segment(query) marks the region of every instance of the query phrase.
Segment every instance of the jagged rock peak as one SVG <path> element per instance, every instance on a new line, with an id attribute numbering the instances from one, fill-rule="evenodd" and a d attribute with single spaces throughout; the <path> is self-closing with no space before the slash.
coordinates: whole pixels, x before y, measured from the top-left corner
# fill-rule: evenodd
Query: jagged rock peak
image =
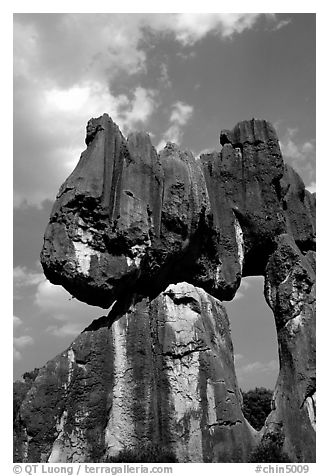
<path id="1" fill-rule="evenodd" d="M 234 147 L 241 146 L 246 143 L 253 144 L 272 142 L 278 142 L 278 138 L 275 130 L 271 123 L 267 121 L 253 118 L 252 120 L 247 120 L 239 122 L 232 130 L 222 130 L 220 134 L 220 144 L 223 146 L 228 143 Z"/>

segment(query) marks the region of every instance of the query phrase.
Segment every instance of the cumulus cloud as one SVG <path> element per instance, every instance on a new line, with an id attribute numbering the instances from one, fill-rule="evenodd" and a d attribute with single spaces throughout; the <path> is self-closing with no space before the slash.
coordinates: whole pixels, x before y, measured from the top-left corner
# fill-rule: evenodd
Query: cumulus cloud
<path id="1" fill-rule="evenodd" d="M 274 382 L 279 372 L 279 363 L 277 359 L 273 359 L 266 362 L 259 361 L 257 360 L 252 362 L 248 361 L 247 357 L 239 353 L 234 355 L 235 370 L 237 378 L 240 383 L 244 385 L 248 384 L 252 381 L 259 381 L 260 383 L 265 381 L 269 382 L 271 380 Z"/>
<path id="2" fill-rule="evenodd" d="M 170 118 L 170 122 L 176 123 L 177 124 L 181 126 L 185 125 L 191 117 L 193 112 L 193 106 L 186 104 L 181 101 L 177 101 L 173 106 L 172 111 Z"/>
<path id="3" fill-rule="evenodd" d="M 14 329 L 20 327 L 22 324 L 22 320 L 18 317 L 14 315 L 13 318 L 13 325 Z"/>
<path id="4" fill-rule="evenodd" d="M 37 286 L 44 278 L 44 274 L 31 270 L 24 266 L 16 266 L 13 270 L 13 295 L 15 300 L 21 299 L 25 292 L 30 290 L 33 286 Z"/>
<path id="5" fill-rule="evenodd" d="M 142 46 L 146 31 L 152 31 L 155 35 L 171 34 L 182 47 L 190 46 L 212 32 L 223 37 L 230 37 L 254 26 L 261 14 L 60 14 L 51 14 L 15 14 L 14 19 L 14 204 L 21 207 L 23 203 L 38 205 L 45 199 L 54 199 L 58 188 L 75 165 L 84 147 L 85 126 L 89 119 L 108 112 L 123 130 L 127 131 L 140 123 L 146 128 L 158 103 L 157 92 L 140 86 L 139 78 L 147 72 L 147 55 Z M 128 95 L 113 94 L 113 81 L 123 76 L 136 78 L 135 84 Z M 178 118 L 167 131 L 168 140 L 181 140 L 181 125 Z M 162 83 L 170 86 L 168 67 L 163 63 L 161 69 Z"/>
<path id="6" fill-rule="evenodd" d="M 32 337 L 28 335 L 22 335 L 22 336 L 14 338 L 14 344 L 16 348 L 22 349 L 27 346 L 30 345 L 32 345 L 34 341 Z"/>
<path id="7" fill-rule="evenodd" d="M 302 177 L 304 180 L 306 179 L 313 181 L 315 172 L 315 166 L 316 153 L 315 140 L 302 141 L 298 140 L 298 128 L 288 128 L 280 141 L 280 146 L 284 160 L 290 163 L 294 168 Z"/>
<path id="8" fill-rule="evenodd" d="M 13 355 L 14 361 L 17 361 L 22 359 L 22 355 L 21 350 L 25 347 L 33 344 L 33 338 L 30 336 L 26 335 L 22 335 L 22 336 L 13 338 Z M 16 333 L 18 328 L 22 326 L 23 322 L 20 318 L 14 315 L 13 318 L 13 325 L 14 333 Z"/>
<path id="9" fill-rule="evenodd" d="M 150 89 L 146 89 L 139 86 L 134 90 L 133 98 L 130 102 L 126 97 L 123 96 L 124 100 L 120 110 L 118 113 L 118 122 L 121 127 L 123 132 L 131 130 L 136 124 L 141 123 L 146 123 L 148 119 L 153 112 L 156 104 L 155 95 L 156 97 L 156 92 Z"/>
<path id="10" fill-rule="evenodd" d="M 287 18 L 289 19 L 284 19 L 275 24 L 272 29 L 273 31 L 277 31 L 283 28 L 291 23 L 291 19 Z"/>
<path id="11" fill-rule="evenodd" d="M 168 65 L 166 63 L 162 62 L 159 66 L 160 75 L 159 76 L 159 80 L 165 88 L 169 88 L 172 86 L 172 82 L 171 82 L 168 69 Z"/>
<path id="12" fill-rule="evenodd" d="M 82 329 L 81 323 L 82 324 L 84 328 L 85 324 L 82 322 L 70 322 L 60 325 L 53 325 L 49 326 L 46 330 L 46 332 L 60 338 L 64 338 L 68 336 L 76 336 L 80 334 Z"/>
<path id="13" fill-rule="evenodd" d="M 80 333 L 86 325 L 88 325 L 92 320 L 104 315 L 104 310 L 94 306 L 89 306 L 72 298 L 68 292 L 60 286 L 54 285 L 45 279 L 38 285 L 35 297 L 35 304 L 41 313 L 53 322 L 46 331 L 59 337 L 74 336 Z"/>
<path id="14" fill-rule="evenodd" d="M 306 189 L 312 193 L 315 193 L 316 191 L 316 184 L 314 180 L 313 182 L 311 182 L 308 186 L 307 184 Z"/>
<path id="15" fill-rule="evenodd" d="M 22 74 L 26 73 L 35 77 L 42 77 L 49 82 L 54 81 L 62 87 L 67 88 L 78 82 L 82 78 L 93 80 L 101 78 L 105 81 L 123 71 L 127 74 L 134 74 L 145 67 L 145 52 L 138 47 L 143 34 L 141 29 L 142 19 L 141 15 L 97 14 L 19 14 L 15 16 L 14 35 L 14 50 L 16 71 Z"/>
<path id="16" fill-rule="evenodd" d="M 23 351 L 25 347 L 33 345 L 34 341 L 34 340 L 31 336 L 27 335 L 23 335 L 19 337 L 14 337 L 13 342 L 14 345 L 13 350 L 14 360 L 21 360 L 22 358 L 22 351 Z"/>
<path id="17" fill-rule="evenodd" d="M 14 346 L 13 351 L 13 357 L 14 361 L 18 361 L 22 359 L 22 355 L 21 352 L 19 352 Z"/>
<path id="18" fill-rule="evenodd" d="M 76 164 L 84 147 L 85 127 L 88 120 L 108 112 L 124 132 L 140 123 L 145 124 L 153 112 L 155 105 L 155 91 L 136 85 L 128 95 L 113 95 L 110 81 L 119 74 L 133 75 L 143 70 L 145 63 L 145 54 L 138 45 L 142 35 L 139 16 L 64 14 L 45 15 L 41 14 L 31 15 L 15 15 L 14 40 L 14 204 L 21 207 L 23 203 L 38 205 L 47 198 L 54 199 L 58 188 Z"/>
<path id="19" fill-rule="evenodd" d="M 158 31 L 164 31 L 168 33 L 174 34 L 175 38 L 184 46 L 188 46 L 192 45 L 206 36 L 211 33 L 216 34 L 224 38 L 228 38 L 241 33 L 246 30 L 254 27 L 259 18 L 264 14 L 254 13 L 181 13 L 179 14 L 165 14 L 152 16 L 152 23 L 146 20 L 146 26 Z M 273 22 L 277 19 L 274 14 L 265 14 L 265 16 Z"/>
<path id="20" fill-rule="evenodd" d="M 249 381 L 251 377 L 256 377 L 261 380 L 268 378 L 272 375 L 278 374 L 279 370 L 279 365 L 278 360 L 273 359 L 267 362 L 256 361 L 252 362 L 246 362 L 246 358 L 240 354 L 235 355 L 235 367 L 237 378 L 239 382 L 245 382 Z"/>
<path id="21" fill-rule="evenodd" d="M 13 273 L 14 285 L 17 287 L 34 286 L 39 284 L 44 278 L 44 277 L 43 273 L 39 273 L 32 270 L 29 270 L 27 267 L 23 266 L 18 266 L 14 268 Z"/>
<path id="22" fill-rule="evenodd" d="M 160 150 L 165 146 L 166 142 L 172 142 L 178 145 L 180 144 L 183 136 L 183 126 L 191 119 L 193 112 L 193 106 L 187 104 L 181 101 L 178 101 L 172 105 L 172 111 L 169 120 L 170 125 L 168 129 L 164 132 L 164 139 L 158 144 L 157 149 Z"/>
<path id="23" fill-rule="evenodd" d="M 257 361 L 240 366 L 238 366 L 236 370 L 237 370 L 238 375 L 241 376 L 252 373 L 266 373 L 276 371 L 280 370 L 279 369 L 277 360 L 272 360 L 266 363 L 265 363 Z"/>
<path id="24" fill-rule="evenodd" d="M 29 203 L 36 205 L 48 198 L 54 199 L 59 187 L 77 163 L 81 153 L 84 149 L 85 127 L 90 117 L 97 117 L 108 111 L 113 119 L 124 132 L 130 130 L 139 123 L 146 123 L 155 108 L 154 91 L 137 86 L 130 97 L 123 95 L 114 96 L 106 85 L 96 81 L 84 81 L 67 89 L 56 86 L 52 86 L 48 88 L 24 82 L 16 88 L 15 101 L 14 158 L 15 202 L 17 206 L 22 204 L 26 199 Z"/>

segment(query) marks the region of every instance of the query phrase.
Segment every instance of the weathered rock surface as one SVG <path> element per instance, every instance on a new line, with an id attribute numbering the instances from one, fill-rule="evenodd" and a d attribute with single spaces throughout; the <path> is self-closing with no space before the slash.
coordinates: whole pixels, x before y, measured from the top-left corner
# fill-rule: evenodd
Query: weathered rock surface
<path id="1" fill-rule="evenodd" d="M 189 258 L 201 237 L 195 236 L 202 226 L 207 208 L 207 194 L 201 169 L 191 154 L 180 152 L 176 146 L 168 144 L 159 157 L 151 143 L 148 135 L 143 133 L 131 134 L 126 141 L 108 115 L 99 118 L 88 122 L 87 133 L 88 148 L 82 155 L 77 167 L 60 189 L 45 236 L 45 242 L 41 258 L 46 276 L 54 283 L 61 284 L 70 292 L 82 301 L 104 307 L 109 307 L 113 301 L 129 290 L 156 295 L 174 280 L 179 281 L 191 274 L 186 265 L 194 261 Z"/>
<path id="2" fill-rule="evenodd" d="M 283 235 L 278 238 L 277 248 L 271 257 L 267 266 L 265 288 L 265 297 L 274 314 L 278 338 L 280 372 L 274 393 L 273 410 L 269 416 L 265 425 L 265 438 L 270 433 L 278 433 L 282 435 L 284 440 L 283 448 L 294 461 L 315 462 L 316 385 L 315 308 L 315 253 L 309 250 L 304 256 L 289 235 Z"/>
<path id="3" fill-rule="evenodd" d="M 185 283 L 170 286 L 155 299 L 150 301 L 146 298 L 136 303 L 118 321 L 113 314 L 94 321 L 71 345 L 68 349 L 43 367 L 27 390 L 16 416 L 17 428 L 16 460 L 23 462 L 60 462 L 103 461 L 125 448 L 137 449 L 147 441 L 155 441 L 173 452 L 180 462 L 244 461 L 255 443 L 254 432 L 246 422 L 241 411 L 241 396 L 236 379 L 233 360 L 233 351 L 227 315 L 221 303 L 200 289 Z"/>
<path id="4" fill-rule="evenodd" d="M 288 231 L 281 199 L 280 181 L 283 176 L 284 166 L 275 129 L 264 120 L 243 121 L 231 132 L 227 131 L 221 134 L 222 152 L 202 156 L 196 161 L 190 152 L 183 152 L 171 143 L 158 155 L 146 133 L 131 134 L 126 141 L 109 116 L 105 115 L 88 123 L 86 141 L 89 147 L 83 153 L 76 168 L 61 188 L 54 206 L 46 233 L 41 259 L 46 276 L 55 284 L 61 284 L 76 297 L 90 304 L 107 307 L 128 290 L 149 296 L 155 296 L 165 289 L 168 284 L 185 280 L 203 288 L 218 299 L 232 299 L 240 283 L 241 275 L 263 274 L 268 255 L 274 250 L 274 237 Z M 305 209 L 305 197 L 294 193 L 294 201 L 288 208 L 288 216 L 292 216 L 291 210 L 300 199 Z M 294 226 L 290 217 L 290 228 Z"/>
<path id="5" fill-rule="evenodd" d="M 215 226 L 219 231 L 218 245 L 223 268 L 234 269 L 232 276 L 237 275 L 236 264 L 233 260 L 232 248 L 235 241 L 240 244 L 239 263 L 242 276 L 263 275 L 267 258 L 273 248 L 274 237 L 286 231 L 286 226 L 283 211 L 280 202 L 279 192 L 280 180 L 283 174 L 284 165 L 276 133 L 272 125 L 265 121 L 253 120 L 240 122 L 232 131 L 222 131 L 220 141 L 223 147 L 220 153 L 214 153 L 201 156 L 208 189 L 211 200 Z M 226 270 L 223 274 L 224 281 L 229 282 Z"/>
<path id="6" fill-rule="evenodd" d="M 316 227 L 315 204 L 315 195 L 306 190 L 302 180 L 292 167 L 286 164 L 284 168 L 284 173 L 280 182 L 280 192 L 282 203 L 287 225 L 287 231 L 294 239 L 299 248 L 306 253 L 309 250 L 315 250 L 315 235 Z"/>
<path id="7" fill-rule="evenodd" d="M 34 381 L 17 383 L 21 395 L 17 405 L 15 452 L 17 461 L 104 461 L 125 447 L 138 448 L 145 442 L 157 442 L 172 450 L 180 461 L 247 461 L 248 454 L 258 437 L 243 418 L 233 362 L 233 353 L 227 317 L 219 301 L 233 298 L 243 276 L 262 275 L 266 278 L 265 296 L 275 316 L 278 338 L 280 369 L 272 412 L 262 433 L 264 439 L 273 432 L 281 435 L 285 450 L 293 461 L 315 461 L 315 317 L 314 313 L 315 253 L 315 195 L 309 194 L 297 173 L 283 161 L 276 132 L 271 124 L 262 120 L 242 121 L 231 131 L 225 130 L 220 134 L 221 151 L 203 155 L 198 159 L 170 142 L 158 155 L 146 133 L 133 133 L 126 140 L 107 114 L 88 122 L 85 149 L 76 168 L 60 189 L 47 227 L 41 258 L 46 277 L 55 284 L 61 284 L 74 296 L 85 302 L 111 309 L 109 315 L 93 322 L 73 343 L 69 349 L 42 368 Z"/>

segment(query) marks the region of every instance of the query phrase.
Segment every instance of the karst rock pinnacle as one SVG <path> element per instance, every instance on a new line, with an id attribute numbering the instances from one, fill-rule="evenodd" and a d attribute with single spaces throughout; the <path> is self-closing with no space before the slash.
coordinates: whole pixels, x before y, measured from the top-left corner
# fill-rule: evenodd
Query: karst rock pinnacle
<path id="1" fill-rule="evenodd" d="M 246 462 L 253 448 L 275 432 L 292 462 L 315 462 L 315 195 L 306 190 L 302 180 L 292 167 L 284 163 L 275 129 L 268 121 L 256 119 L 240 122 L 232 129 L 220 133 L 221 150 L 198 157 L 170 142 L 158 153 L 145 132 L 132 133 L 126 139 L 108 114 L 87 122 L 86 147 L 75 169 L 59 190 L 45 234 L 41 260 L 45 275 L 53 284 L 61 285 L 78 300 L 108 309 L 107 314 L 91 323 L 67 349 L 29 377 L 15 384 L 19 392 L 15 410 L 15 460 L 19 462 L 103 462 L 129 448 L 138 452 L 144 444 L 156 444 L 171 452 L 178 462 Z M 236 378 L 229 320 L 222 302 L 233 299 L 244 276 L 265 276 L 264 295 L 274 315 L 278 339 L 280 370 L 273 400 L 273 408 L 261 432 L 256 432 L 243 416 L 241 395 Z"/>

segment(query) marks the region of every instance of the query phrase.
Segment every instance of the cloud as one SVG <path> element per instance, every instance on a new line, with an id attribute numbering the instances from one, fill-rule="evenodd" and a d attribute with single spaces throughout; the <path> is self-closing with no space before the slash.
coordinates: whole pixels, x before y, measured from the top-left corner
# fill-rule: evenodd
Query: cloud
<path id="1" fill-rule="evenodd" d="M 81 327 L 81 323 L 77 322 L 79 323 L 67 323 L 59 326 L 57 325 L 53 325 L 49 326 L 46 330 L 46 332 L 53 335 L 57 337 L 64 338 L 68 336 L 76 336 L 80 334 L 82 329 Z"/>
<path id="2" fill-rule="evenodd" d="M 15 70 L 21 74 L 27 74 L 36 77 L 41 76 L 49 82 L 55 81 L 60 86 L 66 88 L 75 84 L 82 78 L 93 80 L 100 79 L 107 80 L 123 72 L 132 75 L 142 70 L 145 66 L 145 52 L 138 47 L 143 34 L 141 27 L 143 18 L 139 15 L 101 14 L 19 14 L 14 16 L 14 40 Z"/>
<path id="3" fill-rule="evenodd" d="M 26 82 L 18 82 L 15 88 L 14 125 L 14 197 L 16 206 L 22 205 L 25 199 L 29 204 L 37 205 L 47 198 L 54 199 L 59 187 L 76 165 L 81 153 L 85 148 L 84 140 L 86 124 L 91 117 L 98 117 L 107 111 L 124 132 L 130 130 L 140 123 L 145 124 L 155 109 L 155 92 L 138 86 L 133 91 L 131 97 L 124 95 L 114 96 L 107 85 L 97 82 L 84 81 L 67 89 L 53 86 L 46 89 L 43 84 L 38 84 Z"/>
<path id="4" fill-rule="evenodd" d="M 13 296 L 15 300 L 23 299 L 24 293 L 29 292 L 30 287 L 36 286 L 45 279 L 43 273 L 36 272 L 31 270 L 24 266 L 16 266 L 13 270 Z"/>
<path id="5" fill-rule="evenodd" d="M 13 351 L 13 357 L 14 361 L 18 361 L 22 359 L 22 355 L 21 352 L 19 352 L 14 346 Z"/>
<path id="6" fill-rule="evenodd" d="M 309 192 L 314 193 L 316 192 L 316 184 L 314 180 L 313 182 L 311 182 L 308 186 L 307 184 L 306 188 Z"/>
<path id="7" fill-rule="evenodd" d="M 18 266 L 14 268 L 13 273 L 14 284 L 16 287 L 20 287 L 33 286 L 38 285 L 43 279 L 44 281 L 44 277 L 43 273 L 39 273 L 34 271 L 28 270 L 27 267 L 23 266 Z"/>
<path id="8" fill-rule="evenodd" d="M 147 53 L 143 48 L 146 32 L 152 31 L 154 35 L 172 35 L 179 44 L 177 50 L 181 52 L 209 34 L 216 34 L 226 39 L 254 27 L 262 14 L 93 14 L 39 14 L 14 14 L 14 205 L 19 207 L 26 203 L 38 206 L 46 199 L 53 200 L 60 186 L 76 164 L 84 147 L 85 127 L 88 120 L 108 112 L 124 132 L 141 125 L 146 129 L 159 100 L 157 91 L 143 87 L 141 82 L 147 72 Z M 166 138 L 179 143 L 182 137 L 180 113 L 183 121 L 188 112 L 180 101 L 183 110 L 179 112 L 179 102 L 177 106 L 177 120 L 173 120 L 166 132 Z M 127 77 L 135 79 L 129 94 L 114 94 L 114 82 Z M 163 62 L 160 66 L 160 83 L 169 87 L 168 67 Z M 275 21 L 275 16 L 269 13 L 270 22 Z"/>
<path id="9" fill-rule="evenodd" d="M 156 96 L 156 92 L 153 90 L 141 88 L 140 86 L 135 89 L 133 96 L 133 98 L 130 102 L 127 97 L 124 102 L 126 103 L 121 106 L 121 110 L 118 114 L 118 121 L 119 127 L 121 123 L 121 127 L 123 132 L 131 130 L 134 127 L 139 123 L 146 123 L 149 118 L 152 114 L 155 108 L 156 102 L 154 98 Z"/>
<path id="10" fill-rule="evenodd" d="M 165 88 L 170 88 L 172 85 L 172 81 L 171 83 L 170 78 L 168 70 L 168 66 L 166 63 L 162 62 L 161 64 L 160 62 L 159 69 L 160 73 L 159 76 L 159 80 Z"/>
<path id="11" fill-rule="evenodd" d="M 266 374 L 279 371 L 279 366 L 277 360 L 272 360 L 266 363 L 258 361 L 253 362 L 246 364 L 242 364 L 241 359 L 236 361 L 236 371 L 238 378 L 242 379 L 242 378 L 246 377 L 251 374 L 255 374 L 264 373 Z"/>
<path id="12" fill-rule="evenodd" d="M 18 317 L 14 315 L 13 318 L 13 325 L 14 329 L 15 329 L 21 326 L 22 324 L 22 320 Z"/>
<path id="13" fill-rule="evenodd" d="M 315 140 L 301 141 L 297 140 L 298 128 L 288 128 L 282 139 L 280 141 L 280 145 L 283 157 L 285 161 L 289 162 L 302 177 L 303 178 L 308 177 L 310 181 L 314 179 L 315 171 L 316 149 L 315 144 Z"/>
<path id="14" fill-rule="evenodd" d="M 34 343 L 34 341 L 32 337 L 28 335 L 22 335 L 22 336 L 14 338 L 14 344 L 16 348 L 22 349 L 25 347 Z"/>
<path id="15" fill-rule="evenodd" d="M 27 335 L 23 335 L 19 337 L 14 337 L 13 342 L 14 346 L 13 348 L 13 352 L 14 360 L 21 360 L 22 358 L 22 352 L 21 352 L 26 346 L 30 346 L 34 344 L 34 340 L 31 336 Z"/>
<path id="16" fill-rule="evenodd" d="M 276 23 L 272 29 L 272 31 L 277 31 L 281 29 L 290 24 L 292 20 L 288 18 L 289 19 L 284 19 L 280 21 L 277 24 Z"/>
<path id="17" fill-rule="evenodd" d="M 161 140 L 157 147 L 157 150 L 161 150 L 165 146 L 166 142 L 172 142 L 178 145 L 180 144 L 183 136 L 183 127 L 191 118 L 193 114 L 193 106 L 187 104 L 181 101 L 178 101 L 172 105 L 172 109 L 171 114 L 169 120 L 170 125 L 163 135 L 164 139 Z"/>
<path id="18" fill-rule="evenodd" d="M 145 53 L 139 49 L 139 42 L 143 35 L 140 16 L 67 14 L 24 14 L 15 16 L 14 36 L 14 203 L 17 208 L 25 203 L 39 206 L 44 199 L 54 199 L 58 189 L 76 164 L 84 147 L 85 128 L 88 120 L 108 112 L 122 130 L 127 131 L 141 124 L 145 124 L 154 111 L 156 92 L 136 84 L 128 95 L 113 95 L 110 82 L 120 74 L 133 75 L 145 70 Z"/>
<path id="19" fill-rule="evenodd" d="M 152 22 L 146 20 L 146 26 L 151 29 L 157 31 L 162 31 L 173 34 L 178 42 L 185 46 L 191 46 L 209 34 L 216 34 L 223 38 L 229 38 L 236 34 L 241 34 L 242 32 L 255 26 L 259 18 L 265 14 L 254 13 L 182 13 L 176 14 L 155 15 L 151 16 Z M 273 22 L 276 18 L 274 14 L 266 14 L 264 15 Z"/>
<path id="20" fill-rule="evenodd" d="M 250 385 L 250 381 L 256 381 L 260 382 L 269 381 L 276 377 L 279 372 L 279 363 L 277 359 L 273 359 L 267 362 L 263 362 L 259 361 L 248 362 L 248 359 L 243 355 L 238 353 L 234 355 L 234 359 L 236 375 L 238 380 L 241 384 L 246 384 Z M 255 385 L 259 385 L 258 383 Z"/>
<path id="21" fill-rule="evenodd" d="M 54 285 L 45 279 L 38 285 L 35 297 L 34 302 L 43 317 L 46 317 L 52 322 L 45 331 L 59 337 L 74 336 L 80 333 L 86 325 L 90 324 L 92 320 L 99 317 L 104 314 L 104 310 L 94 306 L 89 306 L 72 298 L 68 292 L 60 286 Z"/>
<path id="22" fill-rule="evenodd" d="M 61 320 L 65 320 L 66 318 L 65 313 L 69 310 L 71 306 L 70 302 L 73 300 L 69 293 L 61 286 L 51 284 L 48 280 L 44 279 L 38 286 L 35 297 L 35 303 L 41 311 L 52 312 L 55 318 Z"/>
<path id="23" fill-rule="evenodd" d="M 173 106 L 172 111 L 170 118 L 170 122 L 175 123 L 181 126 L 185 125 L 191 117 L 193 113 L 193 106 L 186 104 L 181 101 L 177 101 Z"/>

